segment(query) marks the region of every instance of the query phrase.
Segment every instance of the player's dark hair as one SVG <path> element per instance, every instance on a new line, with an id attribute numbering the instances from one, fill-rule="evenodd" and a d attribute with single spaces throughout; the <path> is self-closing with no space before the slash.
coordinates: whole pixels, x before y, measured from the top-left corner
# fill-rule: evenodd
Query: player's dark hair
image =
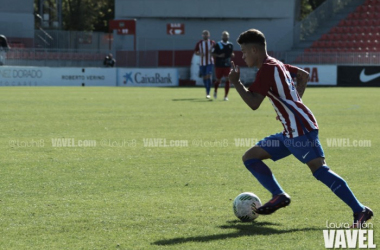
<path id="1" fill-rule="evenodd" d="M 247 44 L 251 43 L 258 44 L 264 46 L 266 46 L 266 40 L 264 35 L 261 31 L 254 29 L 250 29 L 240 34 L 237 40 L 238 44 Z"/>

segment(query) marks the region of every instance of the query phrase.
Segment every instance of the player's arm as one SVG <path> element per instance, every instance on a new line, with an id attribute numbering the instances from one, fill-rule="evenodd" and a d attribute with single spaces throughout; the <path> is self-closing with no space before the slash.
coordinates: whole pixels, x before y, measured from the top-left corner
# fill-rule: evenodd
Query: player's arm
<path id="1" fill-rule="evenodd" d="M 210 54 L 214 57 L 218 57 L 223 58 L 225 57 L 225 54 L 223 53 L 220 54 L 213 52 Z"/>
<path id="2" fill-rule="evenodd" d="M 202 56 L 202 52 L 201 54 L 199 47 L 199 43 L 197 43 L 194 50 L 194 54 L 200 56 Z"/>
<path id="3" fill-rule="evenodd" d="M 296 76 L 296 80 L 297 84 L 296 88 L 299 95 L 302 99 L 302 97 L 306 88 L 309 77 L 309 73 L 306 71 L 302 69 L 298 69 Z"/>
<path id="4" fill-rule="evenodd" d="M 239 67 L 235 67 L 234 62 L 230 62 L 232 63 L 232 68 L 230 72 L 229 77 L 230 82 L 234 84 L 235 88 L 241 97 L 248 106 L 253 110 L 254 110 L 258 109 L 265 97 L 265 96 L 262 95 L 257 93 L 251 92 L 244 86 L 240 80 L 240 71 Z"/>
<path id="5" fill-rule="evenodd" d="M 211 51 L 212 53 L 210 54 L 214 57 L 218 57 L 221 58 L 225 57 L 225 54 L 224 53 L 220 53 L 220 51 L 217 46 L 217 44 L 215 44 L 212 49 Z"/>

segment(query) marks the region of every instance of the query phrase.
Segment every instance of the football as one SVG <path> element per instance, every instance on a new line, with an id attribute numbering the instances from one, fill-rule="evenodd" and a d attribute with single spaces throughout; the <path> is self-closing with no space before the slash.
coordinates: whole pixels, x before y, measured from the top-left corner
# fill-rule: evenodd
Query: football
<path id="1" fill-rule="evenodd" d="M 254 220 L 260 215 L 255 212 L 257 208 L 261 206 L 261 202 L 258 196 L 253 193 L 248 192 L 244 192 L 244 193 L 239 194 L 235 199 L 233 203 L 233 209 L 235 216 L 244 222 L 249 222 Z"/>

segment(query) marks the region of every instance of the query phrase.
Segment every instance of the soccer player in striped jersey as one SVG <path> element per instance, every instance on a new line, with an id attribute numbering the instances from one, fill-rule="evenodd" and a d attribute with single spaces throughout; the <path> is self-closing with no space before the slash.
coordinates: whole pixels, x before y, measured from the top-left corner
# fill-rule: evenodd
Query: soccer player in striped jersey
<path id="1" fill-rule="evenodd" d="M 200 74 L 203 78 L 203 80 L 206 90 L 206 98 L 210 100 L 211 79 L 213 70 L 214 60 L 211 54 L 213 46 L 215 45 L 215 42 L 208 37 L 210 37 L 210 33 L 207 29 L 202 32 L 202 37 L 203 39 L 198 42 L 195 47 L 195 54 L 200 56 Z"/>
<path id="2" fill-rule="evenodd" d="M 310 109 L 303 103 L 301 98 L 304 93 L 308 79 L 308 73 L 300 68 L 285 64 L 267 54 L 265 35 L 257 29 L 250 29 L 240 34 L 237 40 L 243 53 L 243 57 L 248 67 L 256 66 L 259 70 L 253 83 L 247 90 L 240 80 L 240 68 L 232 63 L 232 68 L 229 75 L 230 82 L 233 83 L 240 96 L 252 110 L 258 109 L 265 97 L 269 99 L 276 113 L 284 128 L 284 132 L 271 135 L 263 139 L 245 153 L 242 158 L 245 166 L 272 195 L 272 199 L 256 210 L 260 214 L 270 214 L 281 208 L 290 205 L 290 196 L 284 192 L 269 168 L 262 160 L 270 159 L 277 161 L 292 154 L 301 162 L 308 165 L 315 178 L 323 183 L 351 208 L 354 214 L 354 223 L 352 227 L 359 228 L 374 215 L 371 209 L 361 204 L 350 189 L 345 180 L 327 167 L 323 150 L 318 137 L 319 128 L 316 119 Z M 296 78 L 297 85 L 292 81 Z"/>

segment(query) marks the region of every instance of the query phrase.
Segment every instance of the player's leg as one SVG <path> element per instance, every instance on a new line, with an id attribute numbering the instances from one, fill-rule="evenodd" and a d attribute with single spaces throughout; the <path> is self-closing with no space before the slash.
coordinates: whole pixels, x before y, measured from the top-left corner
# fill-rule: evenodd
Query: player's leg
<path id="1" fill-rule="evenodd" d="M 217 91 L 219 86 L 221 82 L 221 79 L 216 78 L 214 82 L 214 98 L 217 99 Z"/>
<path id="2" fill-rule="evenodd" d="M 223 74 L 226 80 L 225 83 L 225 95 L 224 100 L 227 101 L 228 101 L 228 95 L 230 87 L 230 84 L 228 76 L 230 71 L 230 68 L 224 68 L 223 70 Z"/>
<path id="3" fill-rule="evenodd" d="M 275 177 L 270 169 L 262 160 L 267 159 L 271 159 L 274 161 L 281 159 L 289 155 L 290 153 L 282 143 L 280 137 L 281 139 L 282 134 L 277 134 L 265 138 L 256 145 L 247 151 L 243 156 L 243 160 L 244 164 L 249 171 L 253 174 L 263 187 L 267 189 L 272 195 L 272 199 L 268 202 L 256 210 L 260 214 L 270 214 L 274 212 L 278 209 L 286 206 L 290 204 L 290 198 L 283 190 L 277 181 Z"/>
<path id="4" fill-rule="evenodd" d="M 325 161 L 323 149 L 318 137 L 318 130 L 314 130 L 303 136 L 294 139 L 298 144 L 303 146 L 296 149 L 290 149 L 297 159 L 304 163 L 306 163 L 312 172 L 315 178 L 323 183 L 351 208 L 355 215 L 363 215 L 358 219 L 354 219 L 360 221 L 360 225 L 372 217 L 373 214 L 371 210 L 362 205 L 357 199 L 349 187 L 344 179 L 330 169 L 327 165 Z M 297 143 L 293 143 L 294 146 Z"/>
<path id="5" fill-rule="evenodd" d="M 221 81 L 222 75 L 222 71 L 221 71 L 222 69 L 218 67 L 215 67 L 215 72 L 216 80 L 214 82 L 214 97 L 216 100 L 217 96 L 217 91 Z"/>
<path id="6" fill-rule="evenodd" d="M 211 81 L 210 75 L 205 75 L 203 79 L 204 79 L 205 89 L 206 87 L 206 97 L 209 98 L 210 98 Z"/>
<path id="7" fill-rule="evenodd" d="M 207 74 L 207 67 L 205 66 L 200 66 L 200 70 L 199 73 L 200 71 L 199 75 L 203 78 L 203 82 L 206 90 L 206 98 L 210 98 L 209 95 L 208 87 Z"/>
<path id="8" fill-rule="evenodd" d="M 256 178 L 261 184 L 264 187 L 273 195 L 278 195 L 284 192 L 278 183 L 269 167 L 261 160 L 269 159 L 272 158 L 270 154 L 259 146 L 255 144 L 255 146 L 251 148 L 243 155 L 242 159 L 246 167 Z"/>
<path id="9" fill-rule="evenodd" d="M 213 66 L 214 65 L 210 64 L 206 66 L 206 70 L 207 84 L 207 89 L 208 97 L 210 94 L 211 86 L 212 82 Z"/>
<path id="10" fill-rule="evenodd" d="M 351 226 L 355 228 L 360 228 L 365 222 L 372 218 L 373 214 L 372 210 L 370 208 L 366 207 L 359 202 L 349 187 L 346 181 L 340 176 L 331 170 L 327 165 L 324 158 L 317 158 L 307 162 L 307 164 L 315 178 L 323 183 L 336 195 L 352 209 L 354 216 L 354 224 Z"/>

